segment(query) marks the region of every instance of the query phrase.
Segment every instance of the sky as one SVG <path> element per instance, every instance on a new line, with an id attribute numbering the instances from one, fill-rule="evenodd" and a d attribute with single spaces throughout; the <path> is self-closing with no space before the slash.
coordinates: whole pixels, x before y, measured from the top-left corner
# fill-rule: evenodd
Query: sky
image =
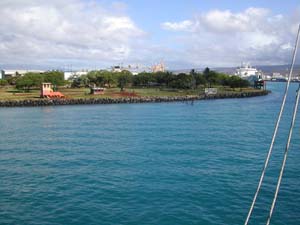
<path id="1" fill-rule="evenodd" d="M 127 0 L 120 1 L 100 0 L 53 0 L 49 1 L 39 0 L 0 0 L 0 69 L 95 69 L 108 68 L 114 65 L 137 65 L 150 66 L 163 61 L 169 70 L 211 67 L 237 67 L 243 62 L 247 62 L 253 65 L 281 65 L 290 63 L 300 20 L 300 1 L 294 0 L 245 0 L 241 1 L 227 0 Z"/>

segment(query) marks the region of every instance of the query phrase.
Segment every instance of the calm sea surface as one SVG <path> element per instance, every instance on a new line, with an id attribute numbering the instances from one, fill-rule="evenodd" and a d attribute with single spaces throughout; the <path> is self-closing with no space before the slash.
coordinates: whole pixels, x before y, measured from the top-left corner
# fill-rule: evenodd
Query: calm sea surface
<path id="1" fill-rule="evenodd" d="M 30 108 L 0 108 L 0 224 L 111 224 L 150 225 L 229 224 L 243 224 L 255 190 L 269 145 L 284 90 L 284 83 L 269 83 L 268 88 L 273 91 L 269 96 L 241 99 L 231 99 L 200 101 L 193 104 L 173 103 L 65 106 Z M 298 117 L 282 184 L 272 223 L 285 225 L 300 224 L 300 141 L 299 130 L 300 118 Z M 279 133 L 280 137 L 277 142 L 260 196 L 250 224 L 265 224 L 275 188 L 291 116 L 292 104 L 295 96 L 296 84 L 292 84 L 292 89 Z"/>

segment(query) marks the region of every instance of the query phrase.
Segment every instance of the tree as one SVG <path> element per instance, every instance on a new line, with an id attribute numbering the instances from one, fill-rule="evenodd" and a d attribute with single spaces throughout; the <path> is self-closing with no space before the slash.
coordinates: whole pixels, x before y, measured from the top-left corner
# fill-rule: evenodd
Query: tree
<path id="1" fill-rule="evenodd" d="M 226 83 L 228 83 L 228 79 L 231 78 L 226 74 L 222 73 L 218 73 L 218 81 L 217 81 L 219 85 L 225 86 L 229 85 Z"/>
<path id="2" fill-rule="evenodd" d="M 203 72 L 203 74 L 205 77 L 209 75 L 210 71 L 211 70 L 207 67 L 206 67 Z"/>
<path id="3" fill-rule="evenodd" d="M 205 78 L 209 85 L 209 87 L 212 87 L 212 84 L 214 84 L 218 83 L 218 73 L 214 71 L 212 71 L 207 67 L 203 72 L 203 74 Z"/>
<path id="4" fill-rule="evenodd" d="M 128 70 L 124 70 L 118 74 L 118 87 L 120 87 L 121 91 L 124 91 L 124 89 L 132 80 L 132 76 L 131 72 L 127 71 Z"/>
<path id="5" fill-rule="evenodd" d="M 176 77 L 170 84 L 171 87 L 181 89 L 188 89 L 192 88 L 193 83 L 193 79 L 191 75 L 183 73 L 181 73 L 176 76 Z"/>
<path id="6" fill-rule="evenodd" d="M 165 74 L 164 80 L 165 79 L 166 86 L 169 86 L 172 81 L 173 79 L 174 81 L 175 75 L 171 72 L 167 71 Z"/>
<path id="7" fill-rule="evenodd" d="M 151 74 L 147 72 L 142 72 L 137 75 L 132 77 L 132 81 L 134 86 L 141 86 L 145 87 L 148 86 L 149 82 L 151 82 Z"/>
<path id="8" fill-rule="evenodd" d="M 228 86 L 230 86 L 232 88 L 238 88 L 247 87 L 249 86 L 249 82 L 248 81 L 241 78 L 237 76 L 232 76 L 228 78 L 227 82 Z"/>
<path id="9" fill-rule="evenodd" d="M 8 84 L 8 81 L 4 79 L 0 79 L 0 86 L 4 86 Z"/>
<path id="10" fill-rule="evenodd" d="M 195 76 L 196 86 L 198 87 L 200 85 L 206 85 L 206 80 L 203 74 L 199 73 L 198 72 Z"/>
<path id="11" fill-rule="evenodd" d="M 44 80 L 44 82 L 48 82 L 53 84 L 55 86 L 60 86 L 65 84 L 64 77 L 64 73 L 61 71 L 53 70 L 55 71 L 48 71 L 43 74 Z"/>
<path id="12" fill-rule="evenodd" d="M 170 83 L 175 77 L 172 73 L 167 71 L 168 72 L 159 72 L 155 73 L 156 81 L 158 84 L 162 85 L 169 86 Z"/>
<path id="13" fill-rule="evenodd" d="M 166 76 L 166 72 L 156 72 L 154 75 L 156 76 L 154 77 L 157 84 L 158 83 L 160 85 L 166 85 L 166 78 L 165 80 Z"/>
<path id="14" fill-rule="evenodd" d="M 23 89 L 25 91 L 31 91 L 29 90 L 33 87 L 39 87 L 43 81 L 43 76 L 39 73 L 34 73 L 30 72 L 28 73 L 27 73 L 23 76 L 18 78 L 16 81 L 16 88 L 19 89 Z"/>
<path id="15" fill-rule="evenodd" d="M 192 78 L 192 88 L 195 89 L 197 85 L 196 84 L 196 77 L 197 73 L 196 73 L 195 69 L 192 69 L 190 72 L 190 74 Z"/>
<path id="16" fill-rule="evenodd" d="M 81 75 L 83 76 L 74 77 L 73 81 L 71 86 L 77 88 L 84 87 L 88 87 L 90 83 L 90 81 L 87 76 L 88 75 Z"/>
<path id="17" fill-rule="evenodd" d="M 117 83 L 116 74 L 112 72 L 104 70 L 93 70 L 95 71 L 90 71 L 87 75 L 88 80 L 89 78 L 90 83 L 94 84 L 98 86 L 106 86 L 110 88 L 111 87 Z"/>
<path id="18" fill-rule="evenodd" d="M 10 85 L 16 85 L 17 78 L 18 80 L 21 76 L 17 71 L 15 75 L 16 76 L 12 76 L 7 78 L 6 79 Z"/>
<path id="19" fill-rule="evenodd" d="M 97 86 L 97 77 L 98 71 L 95 70 L 93 71 L 88 72 L 87 77 L 89 79 L 90 83 L 96 84 Z"/>
<path id="20" fill-rule="evenodd" d="M 99 75 L 101 75 L 102 79 L 103 85 L 108 87 L 109 88 L 116 83 L 116 79 L 113 78 L 115 77 L 112 72 L 103 70 L 104 71 L 101 71 Z"/>

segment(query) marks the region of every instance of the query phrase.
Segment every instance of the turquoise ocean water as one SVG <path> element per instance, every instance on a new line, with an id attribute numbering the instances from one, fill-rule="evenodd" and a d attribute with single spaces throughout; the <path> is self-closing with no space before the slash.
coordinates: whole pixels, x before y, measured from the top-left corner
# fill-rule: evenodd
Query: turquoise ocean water
<path id="1" fill-rule="evenodd" d="M 211 224 L 243 224 L 255 190 L 271 138 L 284 90 L 284 83 L 269 83 L 268 87 L 273 93 L 267 96 L 243 99 L 226 99 L 194 102 L 194 104 L 177 103 L 94 105 L 24 108 L 0 108 L 0 224 L 138 224 L 168 225 Z M 300 121 L 298 116 L 280 193 L 271 224 L 300 224 L 300 146 L 299 127 Z M 276 145 L 261 193 L 250 224 L 265 224 L 266 219 L 274 192 L 291 116 L 292 104 L 295 96 L 296 84 L 292 84 L 292 88 Z"/>

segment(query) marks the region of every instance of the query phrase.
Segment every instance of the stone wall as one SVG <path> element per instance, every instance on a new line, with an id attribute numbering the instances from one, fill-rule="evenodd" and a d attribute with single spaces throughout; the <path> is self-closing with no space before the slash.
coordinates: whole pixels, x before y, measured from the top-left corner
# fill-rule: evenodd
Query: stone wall
<path id="1" fill-rule="evenodd" d="M 231 93 L 222 93 L 214 95 L 207 96 L 203 95 L 197 96 L 188 96 L 166 97 L 133 97 L 111 98 L 95 98 L 73 99 L 46 99 L 28 100 L 24 100 L 16 101 L 18 100 L 4 101 L 0 101 L 0 107 L 26 107 L 45 106 L 68 105 L 72 105 L 95 104 L 111 104 L 134 103 L 140 103 L 163 102 L 187 101 L 202 100 L 216 99 L 233 98 L 238 98 L 253 97 L 267 95 L 270 91 L 261 91 L 259 92 L 253 92 Z"/>

